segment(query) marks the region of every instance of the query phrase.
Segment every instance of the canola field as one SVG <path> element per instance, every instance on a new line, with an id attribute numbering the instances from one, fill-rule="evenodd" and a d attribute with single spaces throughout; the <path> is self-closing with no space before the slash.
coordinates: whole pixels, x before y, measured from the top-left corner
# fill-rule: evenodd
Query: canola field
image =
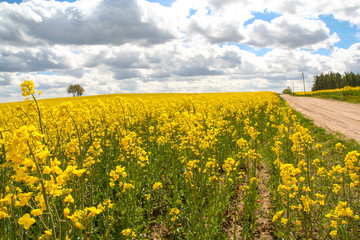
<path id="1" fill-rule="evenodd" d="M 332 99 L 342 101 L 359 104 L 360 102 L 360 87 L 355 87 L 345 86 L 347 87 L 336 89 L 324 90 L 320 90 L 316 91 L 306 92 L 306 97 L 307 96 L 322 98 L 327 99 Z M 298 96 L 304 96 L 305 92 L 296 92 L 295 94 Z"/>
<path id="2" fill-rule="evenodd" d="M 353 94 L 357 93 L 357 96 L 360 90 L 360 87 L 358 87 L 344 86 L 346 87 L 334 89 L 322 90 L 306 92 L 306 95 L 315 95 L 328 94 L 332 94 L 339 93 L 344 95 Z M 300 96 L 305 95 L 305 92 L 301 91 L 303 92 L 296 92 L 295 94 Z"/>
<path id="3" fill-rule="evenodd" d="M 324 149 L 301 123 L 291 108 L 282 102 L 277 94 L 272 92 L 192 94 L 156 94 L 125 97 L 80 98 L 55 104 L 50 104 L 36 99 L 40 93 L 35 90 L 33 81 L 25 81 L 21 86 L 24 97 L 28 99 L 24 104 L 0 104 L 0 239 L 262 239 L 359 239 L 360 213 L 359 190 L 360 154 L 340 142 L 328 149 Z M 269 194 L 269 201 L 265 201 L 264 188 Z"/>

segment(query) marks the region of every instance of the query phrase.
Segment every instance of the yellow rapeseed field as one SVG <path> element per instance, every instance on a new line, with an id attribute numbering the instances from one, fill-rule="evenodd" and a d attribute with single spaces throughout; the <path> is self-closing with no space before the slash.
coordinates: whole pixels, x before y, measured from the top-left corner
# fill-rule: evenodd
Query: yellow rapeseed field
<path id="1" fill-rule="evenodd" d="M 334 89 L 322 90 L 306 92 L 306 95 L 326 94 L 327 93 L 340 93 L 350 91 L 360 91 L 360 87 L 354 87 L 346 86 L 343 88 Z M 301 95 L 305 95 L 305 92 L 301 91 L 302 92 L 296 92 L 296 95 L 303 96 Z"/>
<path id="2" fill-rule="evenodd" d="M 20 104 L 0 104 L 0 235 L 2 239 L 234 239 L 256 239 L 262 230 L 271 236 L 287 239 L 359 239 L 359 155 L 358 151 L 350 151 L 341 143 L 335 144 L 331 153 L 324 151 L 307 129 L 302 126 L 293 111 L 281 101 L 277 94 L 272 92 L 192 94 L 139 94 L 58 99 L 37 101 L 38 93 L 32 81 L 24 81 L 21 86 L 23 95 L 27 100 Z M 270 213 L 261 213 L 262 199 L 259 184 L 265 184 L 271 195 Z M 259 229 L 260 218 L 268 218 L 272 225 Z M 259 167 L 267 167 L 271 176 L 259 176 Z M 269 182 L 259 181 L 265 177 Z"/>

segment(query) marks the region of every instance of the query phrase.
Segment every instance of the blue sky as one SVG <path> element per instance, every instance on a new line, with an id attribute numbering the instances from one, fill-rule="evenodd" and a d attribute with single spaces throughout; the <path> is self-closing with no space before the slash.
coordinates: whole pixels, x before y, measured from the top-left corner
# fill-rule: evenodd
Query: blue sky
<path id="1" fill-rule="evenodd" d="M 279 92 L 294 82 L 295 88 L 302 88 L 302 72 L 304 72 L 307 86 L 311 88 L 313 76 L 328 71 L 340 72 L 351 71 L 358 72 L 360 68 L 360 3 L 354 1 L 341 5 L 338 0 L 303 0 L 301 6 L 296 0 L 257 0 L 249 1 L 233 0 L 229 1 L 217 0 L 173 0 L 169 1 L 143 0 L 103 0 L 49 1 L 28 0 L 26 1 L 0 1 L 0 102 L 22 100 L 19 85 L 24 79 L 32 79 L 39 90 L 44 92 L 43 97 L 66 97 L 66 86 L 73 83 L 80 83 L 86 90 L 86 95 L 130 92 L 202 92 L 257 91 L 267 90 Z"/>
<path id="2" fill-rule="evenodd" d="M 159 3 L 164 6 L 169 7 L 171 7 L 172 3 L 176 1 L 174 0 L 160 0 L 162 1 L 154 0 L 147 0 L 150 2 Z"/>
<path id="3" fill-rule="evenodd" d="M 6 1 L 2 0 L 0 2 L 16 3 L 21 3 L 24 1 L 20 0 L 4 0 Z M 74 2 L 77 0 L 55 0 L 61 2 L 67 1 L 65 2 Z"/>
<path id="4" fill-rule="evenodd" d="M 336 32 L 341 40 L 338 42 L 334 45 L 340 48 L 348 48 L 353 44 L 360 41 L 360 37 L 359 36 L 360 30 L 358 26 L 353 25 L 348 21 L 340 21 L 336 19 L 335 19 L 333 15 L 321 15 L 320 14 L 319 19 L 325 22 L 327 27 L 330 29 L 330 33 L 332 34 Z"/>

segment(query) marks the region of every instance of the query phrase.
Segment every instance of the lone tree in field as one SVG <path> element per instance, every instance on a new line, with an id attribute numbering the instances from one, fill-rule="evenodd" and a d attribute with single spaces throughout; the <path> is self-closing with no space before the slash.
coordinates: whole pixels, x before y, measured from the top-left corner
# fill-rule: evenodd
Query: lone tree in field
<path id="1" fill-rule="evenodd" d="M 68 94 L 73 94 L 73 97 L 78 96 L 82 96 L 84 92 L 85 91 L 83 87 L 82 87 L 78 84 L 71 84 L 67 89 Z"/>

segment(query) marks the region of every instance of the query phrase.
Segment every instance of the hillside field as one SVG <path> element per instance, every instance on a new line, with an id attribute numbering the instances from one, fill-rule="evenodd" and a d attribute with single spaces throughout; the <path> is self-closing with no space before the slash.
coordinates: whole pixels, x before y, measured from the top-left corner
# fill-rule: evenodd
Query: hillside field
<path id="1" fill-rule="evenodd" d="M 24 97 L 30 99 L 22 103 L 0 104 L 0 236 L 4 239 L 279 239 L 360 239 L 360 222 L 359 181 L 360 167 L 358 145 L 326 134 L 290 108 L 275 92 L 185 94 L 149 94 L 70 98 L 53 100 L 36 100 L 39 94 L 31 81 L 25 81 L 21 86 Z"/>

